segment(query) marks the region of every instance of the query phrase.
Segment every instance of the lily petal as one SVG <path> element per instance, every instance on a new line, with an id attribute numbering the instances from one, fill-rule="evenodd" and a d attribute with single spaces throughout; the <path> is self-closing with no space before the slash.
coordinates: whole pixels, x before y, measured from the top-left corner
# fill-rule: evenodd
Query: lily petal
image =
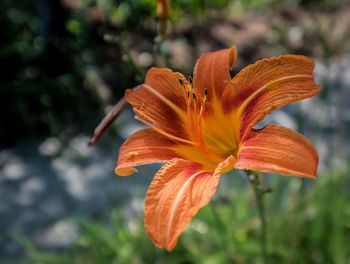
<path id="1" fill-rule="evenodd" d="M 236 121 L 241 123 L 239 134 L 242 141 L 252 127 L 265 117 L 271 111 L 289 104 L 315 95 L 319 90 L 319 86 L 315 83 L 313 75 L 314 63 L 311 59 L 300 55 L 285 55 L 281 56 L 262 60 L 248 66 L 235 76 L 225 90 L 223 94 L 223 107 L 226 112 L 236 111 Z"/>
<path id="2" fill-rule="evenodd" d="M 196 63 L 194 70 L 194 87 L 198 92 L 203 94 L 205 88 L 208 90 L 208 95 L 209 99 L 216 97 L 216 98 L 221 99 L 222 94 L 226 86 L 230 82 L 231 78 L 229 70 L 235 64 L 237 56 L 237 50 L 235 46 L 227 49 L 223 49 L 215 52 L 209 52 L 204 54 L 200 56 Z"/>
<path id="3" fill-rule="evenodd" d="M 125 94 L 126 99 L 133 107 L 134 112 L 143 120 L 148 122 L 157 127 L 161 130 L 169 134 L 175 135 L 181 138 L 187 138 L 183 125 L 187 107 L 183 89 L 180 84 L 179 80 L 184 78 L 182 74 L 174 72 L 165 68 L 151 68 L 147 73 L 145 83 L 133 89 L 128 89 Z"/>
<path id="4" fill-rule="evenodd" d="M 162 167 L 155 176 L 146 194 L 145 207 L 145 227 L 148 234 L 152 241 L 159 247 L 171 251 L 176 246 L 178 238 L 195 214 L 204 206 L 208 203 L 216 191 L 221 172 L 231 165 L 234 158 L 231 156 L 219 165 L 214 173 L 203 171 L 199 165 L 190 161 L 178 159 L 174 159 Z"/>
<path id="5" fill-rule="evenodd" d="M 249 134 L 246 140 L 240 147 L 235 168 L 246 170 L 253 170 L 276 173 L 286 175 L 291 175 L 309 178 L 315 178 L 318 164 L 318 156 L 317 152 L 311 143 L 301 135 L 289 129 L 280 126 L 270 125 L 258 130 L 252 130 Z"/>
<path id="6" fill-rule="evenodd" d="M 128 176 L 138 171 L 132 166 L 138 166 L 143 164 L 152 163 L 158 163 L 165 162 L 179 156 L 171 148 L 177 145 L 170 140 L 158 133 L 151 129 L 144 129 L 139 131 L 138 131 L 128 138 L 123 144 L 120 149 L 116 168 L 115 169 L 115 173 L 120 176 Z"/>

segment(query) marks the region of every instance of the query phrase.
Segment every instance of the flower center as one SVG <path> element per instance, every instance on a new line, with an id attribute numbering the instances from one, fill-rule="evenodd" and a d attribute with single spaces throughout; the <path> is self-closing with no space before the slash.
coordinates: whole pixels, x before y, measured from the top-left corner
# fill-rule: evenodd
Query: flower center
<path id="1" fill-rule="evenodd" d="M 191 148 L 195 148 L 197 150 L 189 150 L 182 154 L 211 168 L 224 160 L 231 155 L 235 157 L 238 147 L 237 126 L 237 122 L 233 122 L 232 116 L 224 113 L 219 100 L 215 96 L 209 97 L 207 88 L 201 91 L 193 87 L 192 81 L 191 77 L 187 80 L 180 79 L 179 82 L 183 89 L 184 95 L 186 99 L 187 109 L 187 128 L 190 139 L 196 144 Z"/>
<path id="2" fill-rule="evenodd" d="M 179 79 L 180 88 L 186 103 L 186 109 L 181 108 L 172 101 L 164 96 L 159 91 L 144 83 L 143 87 L 152 93 L 177 114 L 182 121 L 188 137 L 184 138 L 173 135 L 155 124 L 150 117 L 139 109 L 135 110 L 137 114 L 137 119 L 152 128 L 159 133 L 177 143 L 174 148 L 177 153 L 189 160 L 202 164 L 204 169 L 210 171 L 214 170 L 220 162 L 224 161 L 229 156 L 236 157 L 238 146 L 238 139 L 239 123 L 233 114 L 225 114 L 221 106 L 221 102 L 215 95 L 208 94 L 208 89 L 199 90 L 193 86 L 191 76 L 187 79 Z"/>

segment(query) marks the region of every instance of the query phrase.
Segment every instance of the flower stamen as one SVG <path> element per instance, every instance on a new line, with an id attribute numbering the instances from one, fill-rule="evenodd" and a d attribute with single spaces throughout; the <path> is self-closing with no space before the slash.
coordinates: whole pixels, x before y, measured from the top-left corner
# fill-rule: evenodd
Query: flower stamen
<path id="1" fill-rule="evenodd" d="M 188 80 L 190 84 L 190 85 L 193 89 L 193 80 L 192 76 L 188 76 Z"/>
<path id="2" fill-rule="evenodd" d="M 155 95 L 163 102 L 178 114 L 179 116 L 184 117 L 185 113 L 184 111 L 175 104 L 169 100 L 156 90 L 150 86 L 146 84 L 144 84 L 144 87 Z"/>
<path id="3" fill-rule="evenodd" d="M 141 122 L 150 127 L 159 133 L 170 139 L 192 145 L 196 145 L 196 143 L 192 141 L 181 138 L 170 134 L 161 129 L 149 122 L 138 116 L 135 116 L 135 119 Z M 142 114 L 143 115 L 147 118 L 148 118 L 146 115 Z"/>

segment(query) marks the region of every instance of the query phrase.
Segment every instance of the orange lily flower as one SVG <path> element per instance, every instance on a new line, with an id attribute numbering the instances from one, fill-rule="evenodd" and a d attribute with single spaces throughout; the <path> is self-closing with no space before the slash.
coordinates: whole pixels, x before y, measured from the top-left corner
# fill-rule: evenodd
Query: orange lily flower
<path id="1" fill-rule="evenodd" d="M 252 170 L 304 177 L 314 179 L 316 175 L 318 160 L 317 152 L 311 143 L 301 135 L 289 129 L 275 125 L 269 125 L 261 129 L 253 129 L 255 125 L 273 110 L 293 102 L 314 96 L 319 90 L 319 86 L 315 83 L 313 75 L 314 63 L 310 58 L 298 55 L 286 55 L 262 60 L 248 66 L 231 79 L 229 70 L 236 61 L 236 47 L 205 53 L 198 59 L 194 71 L 193 79 L 186 80 L 183 75 L 165 68 L 151 68 L 147 74 L 145 83 L 133 89 L 128 89 L 125 94 L 125 98 L 133 107 L 138 119 L 150 127 L 131 135 L 121 147 L 115 173 L 122 176 L 127 176 L 137 171 L 134 167 L 142 164 L 167 162 L 156 174 L 147 192 L 145 202 L 145 227 L 149 236 L 156 246 L 171 251 L 176 245 L 178 238 L 192 218 L 200 209 L 207 204 L 215 192 L 221 175 L 233 169 Z"/>

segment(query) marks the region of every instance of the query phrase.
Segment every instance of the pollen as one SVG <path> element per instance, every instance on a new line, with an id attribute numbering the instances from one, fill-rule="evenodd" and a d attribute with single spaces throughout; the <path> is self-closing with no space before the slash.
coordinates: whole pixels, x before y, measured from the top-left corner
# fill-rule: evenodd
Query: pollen
<path id="1" fill-rule="evenodd" d="M 136 157 L 138 153 L 139 152 L 133 151 L 131 151 L 127 153 L 128 158 L 132 159 Z"/>
<path id="2" fill-rule="evenodd" d="M 193 80 L 192 76 L 188 76 L 188 80 L 191 86 L 192 88 L 193 86 Z"/>
<path id="3" fill-rule="evenodd" d="M 184 83 L 182 79 L 179 79 L 179 82 L 182 88 L 185 88 Z"/>

